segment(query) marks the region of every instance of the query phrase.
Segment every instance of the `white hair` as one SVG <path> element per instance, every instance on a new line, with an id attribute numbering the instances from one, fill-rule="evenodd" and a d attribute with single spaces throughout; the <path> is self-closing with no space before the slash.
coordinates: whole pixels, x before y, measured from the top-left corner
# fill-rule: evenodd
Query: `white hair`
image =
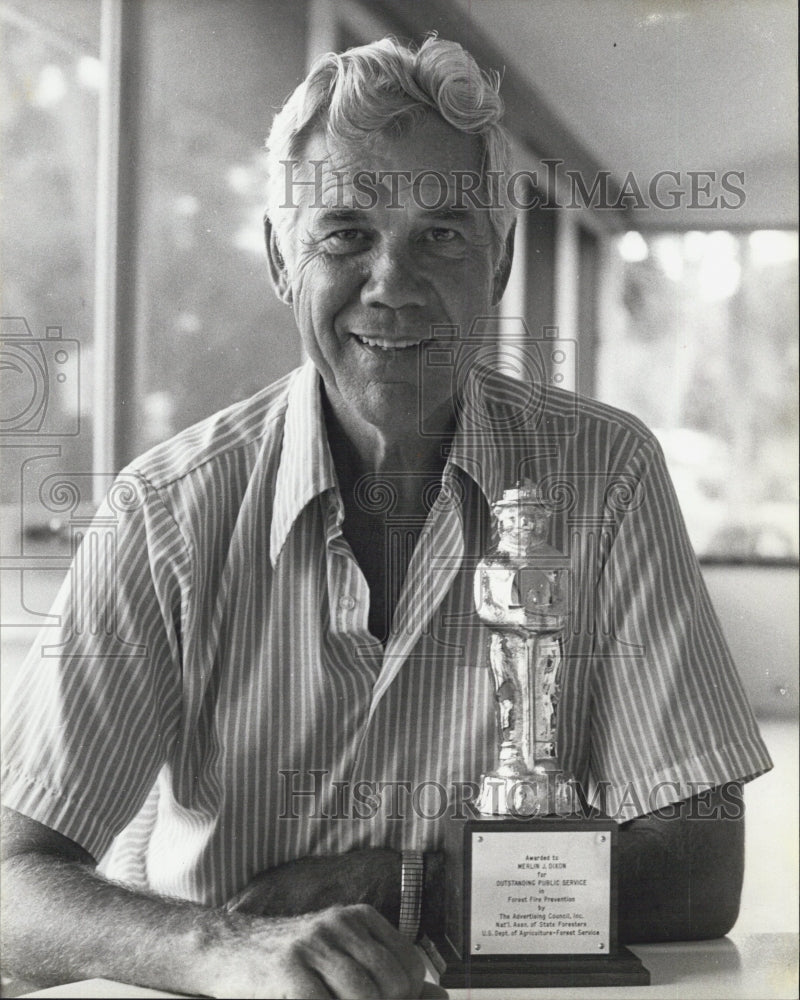
<path id="1" fill-rule="evenodd" d="M 500 74 L 481 70 L 471 55 L 458 44 L 430 36 L 418 47 L 404 45 L 391 37 L 339 53 L 330 52 L 316 59 L 306 79 L 294 91 L 274 119 L 267 141 L 268 197 L 267 213 L 277 225 L 278 209 L 284 197 L 281 162 L 298 160 L 307 137 L 316 128 L 324 128 L 328 137 L 361 141 L 368 135 L 384 132 L 401 133 L 421 120 L 432 109 L 456 130 L 479 137 L 482 147 L 481 173 L 485 181 L 487 171 L 498 171 L 503 178 L 509 175 L 511 154 L 508 138 L 500 122 L 504 108 L 499 92 Z M 490 221 L 498 263 L 504 252 L 506 235 L 513 220 L 513 208 L 492 198 Z"/>

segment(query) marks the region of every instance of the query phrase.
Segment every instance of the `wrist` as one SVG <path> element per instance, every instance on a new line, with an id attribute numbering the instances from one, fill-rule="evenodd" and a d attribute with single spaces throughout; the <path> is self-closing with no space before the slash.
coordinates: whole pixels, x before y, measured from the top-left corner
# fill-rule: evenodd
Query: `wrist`
<path id="1" fill-rule="evenodd" d="M 265 918 L 254 917 L 250 914 L 234 912 L 214 908 L 201 911 L 194 920 L 181 958 L 175 957 L 185 966 L 181 971 L 182 992 L 189 992 L 193 995 L 220 996 L 225 992 L 229 964 L 239 950 L 240 944 L 248 938 L 254 922 L 265 923 Z"/>
<path id="2" fill-rule="evenodd" d="M 396 926 L 398 921 L 400 902 L 401 868 L 401 853 L 391 848 L 367 848 L 347 853 L 342 857 L 348 861 L 339 875 L 336 903 L 366 903 L 374 907 L 383 917 Z"/>

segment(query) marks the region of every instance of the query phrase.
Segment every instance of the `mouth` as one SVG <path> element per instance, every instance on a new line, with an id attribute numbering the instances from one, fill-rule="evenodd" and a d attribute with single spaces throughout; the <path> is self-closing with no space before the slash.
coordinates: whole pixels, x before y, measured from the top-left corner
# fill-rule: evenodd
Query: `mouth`
<path id="1" fill-rule="evenodd" d="M 366 347 L 382 351 L 390 352 L 420 347 L 419 346 L 425 341 L 421 339 L 391 339 L 375 337 L 370 337 L 358 334 L 353 334 L 357 341 Z"/>

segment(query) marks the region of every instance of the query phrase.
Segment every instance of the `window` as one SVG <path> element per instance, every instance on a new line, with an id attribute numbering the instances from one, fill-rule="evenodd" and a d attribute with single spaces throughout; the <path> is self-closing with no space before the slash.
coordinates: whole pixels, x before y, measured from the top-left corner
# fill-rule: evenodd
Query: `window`
<path id="1" fill-rule="evenodd" d="M 0 503 L 20 503 L 19 460 L 45 448 L 52 454 L 54 469 L 91 470 L 92 442 L 91 388 L 92 380 L 95 234 L 95 190 L 98 141 L 98 100 L 102 77 L 99 55 L 99 5 L 89 0 L 70 0 L 47 11 L 41 3 L 28 5 L 29 16 L 8 5 L 0 6 L 1 44 L 3 183 L 2 265 L 3 271 L 3 362 L 0 371 L 0 420 L 4 441 L 15 440 L 19 447 L 4 449 L 4 473 L 0 480 Z"/>
<path id="2" fill-rule="evenodd" d="M 103 77 L 99 54 L 99 4 L 91 0 L 64 0 L 56 5 L 34 0 L 23 7 L 0 4 L 0 74 L 3 110 L 0 127 L 3 161 L 2 271 L 3 319 L 0 328 L 0 615 L 3 628 L 3 684 L 9 679 L 9 669 L 21 660 L 37 627 L 49 621 L 48 609 L 61 578 L 69 565 L 69 537 L 61 532 L 64 504 L 70 507 L 73 494 L 64 488 L 64 472 L 83 482 L 92 472 L 93 418 L 91 407 L 94 342 L 95 195 L 98 145 L 98 106 Z"/>
<path id="3" fill-rule="evenodd" d="M 267 279 L 261 221 L 265 196 L 261 149 L 274 113 L 305 72 L 307 5 L 290 0 L 215 0 L 124 2 L 117 0 L 6 0 L 0 3 L 3 179 L 2 255 L 4 316 L 0 370 L 0 588 L 4 685 L 22 660 L 39 627 L 55 623 L 48 611 L 70 562 L 71 541 L 122 464 L 151 445 L 265 386 L 294 367 L 300 359 L 299 339 L 288 311 L 275 299 Z M 110 160 L 120 196 L 98 212 L 96 204 L 104 159 Z M 96 269 L 96 246 L 106 238 L 110 249 Z M 95 317 L 95 301 L 112 302 L 107 314 Z M 95 406 L 108 388 L 108 405 Z M 101 115 L 104 100 L 115 114 Z"/>
<path id="4" fill-rule="evenodd" d="M 276 110 L 305 72 L 305 5 L 291 2 L 240 2 L 220 4 L 215 0 L 182 4 L 167 0 L 152 0 L 142 6 L 135 27 L 141 56 L 132 97 L 138 112 L 135 152 L 138 173 L 130 179 L 137 189 L 131 251 L 133 261 L 131 326 L 135 332 L 136 349 L 126 376 L 136 414 L 122 448 L 124 461 L 204 417 L 261 389 L 296 366 L 301 356 L 299 339 L 290 312 L 276 299 L 268 281 L 262 219 L 265 203 L 264 142 Z"/>
<path id="5" fill-rule="evenodd" d="M 606 297 L 597 373 L 597 397 L 635 413 L 654 430 L 662 443 L 694 546 L 702 559 L 728 561 L 790 561 L 798 558 L 798 489 L 797 476 L 798 426 L 796 408 L 798 358 L 796 323 L 798 304 L 798 235 L 787 231 L 653 233 L 646 235 L 632 230 L 615 240 L 606 278 L 612 288 Z"/>

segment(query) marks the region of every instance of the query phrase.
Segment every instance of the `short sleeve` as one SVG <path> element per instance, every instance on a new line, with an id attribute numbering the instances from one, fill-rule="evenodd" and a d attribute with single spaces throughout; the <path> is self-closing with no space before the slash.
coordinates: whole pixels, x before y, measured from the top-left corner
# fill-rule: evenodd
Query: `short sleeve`
<path id="1" fill-rule="evenodd" d="M 598 596 L 603 619 L 596 645 L 598 655 L 592 677 L 591 777 L 605 792 L 606 812 L 623 821 L 690 797 L 711 786 L 735 780 L 746 781 L 770 769 L 772 765 L 713 608 L 687 533 L 659 444 L 649 435 L 631 458 L 627 472 L 638 485 L 616 508 L 616 531 L 600 577 Z"/>
<path id="2" fill-rule="evenodd" d="M 4 704 L 2 785 L 4 804 L 75 840 L 97 860 L 142 805 L 175 739 L 181 711 L 181 616 L 190 582 L 190 556 L 177 525 L 155 490 L 142 477 L 129 473 L 120 476 L 85 533 L 52 611 L 60 624 L 42 629 L 21 670 L 18 682 Z"/>

